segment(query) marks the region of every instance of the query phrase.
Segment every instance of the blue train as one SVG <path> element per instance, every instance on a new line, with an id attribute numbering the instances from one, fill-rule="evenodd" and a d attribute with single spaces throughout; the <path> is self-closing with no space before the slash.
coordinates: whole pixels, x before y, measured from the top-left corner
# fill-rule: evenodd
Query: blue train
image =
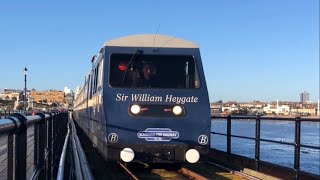
<path id="1" fill-rule="evenodd" d="M 81 89 L 75 99 L 73 116 L 78 125 L 82 129 L 106 160 L 130 162 L 135 161 L 151 163 L 181 163 L 186 162 L 195 163 L 199 160 L 200 156 L 208 151 L 210 140 L 210 111 L 208 94 L 199 48 L 192 42 L 165 35 L 144 34 L 123 37 L 107 41 L 101 49 L 98 55 L 92 58 L 92 67 Z"/>

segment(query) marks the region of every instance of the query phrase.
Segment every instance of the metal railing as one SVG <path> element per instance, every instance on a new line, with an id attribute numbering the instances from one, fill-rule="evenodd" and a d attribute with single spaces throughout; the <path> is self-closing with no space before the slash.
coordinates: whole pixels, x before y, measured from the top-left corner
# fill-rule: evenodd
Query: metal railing
<path id="1" fill-rule="evenodd" d="M 320 150 L 320 146 L 313 146 L 309 145 L 301 144 L 301 122 L 320 122 L 320 119 L 308 118 L 303 118 L 299 117 L 293 118 L 266 117 L 257 116 L 211 116 L 212 119 L 227 119 L 227 130 L 226 134 L 222 133 L 215 132 L 211 132 L 211 134 L 226 136 L 227 142 L 227 148 L 226 152 L 228 161 L 230 161 L 232 153 L 231 152 L 231 139 L 232 137 L 250 140 L 255 140 L 255 154 L 254 158 L 255 164 L 255 170 L 259 171 L 260 163 L 267 163 L 272 164 L 274 163 L 265 162 L 260 159 L 260 142 L 265 142 L 274 143 L 293 146 L 294 148 L 294 164 L 293 168 L 289 168 L 294 171 L 294 179 L 298 179 L 301 172 L 300 167 L 300 152 L 301 148 L 306 148 Z M 291 121 L 295 123 L 295 137 L 293 143 L 287 142 L 277 141 L 269 139 L 264 139 L 260 137 L 261 133 L 261 120 L 280 121 Z M 255 137 L 251 137 L 235 135 L 231 134 L 231 128 L 232 130 L 231 121 L 237 119 L 246 119 L 255 120 Z"/>
<path id="2" fill-rule="evenodd" d="M 31 110 L 26 111 L 20 110 L 3 110 L 5 111 L 0 111 L 0 119 L 2 119 L 6 118 L 15 113 L 21 113 L 25 115 L 33 115 L 31 114 L 36 112 L 34 111 L 29 111 Z M 38 114 L 40 111 L 37 111 Z"/>
<path id="3" fill-rule="evenodd" d="M 68 119 L 67 113 L 52 113 L 48 114 L 38 113 L 33 116 L 28 116 L 18 113 L 14 113 L 4 119 L 0 119 L 0 135 L 5 135 L 6 133 L 8 138 L 7 149 L 7 179 L 17 179 L 22 180 L 26 179 L 27 147 L 27 131 L 28 127 L 34 125 L 34 163 L 33 161 L 34 169 L 31 179 L 54 179 L 57 171 L 59 157 L 62 149 L 63 141 L 59 140 L 66 134 L 66 126 Z"/>
<path id="4" fill-rule="evenodd" d="M 0 111 L 0 119 L 5 118 L 6 118 L 12 114 L 16 112 L 12 111 L 9 111 L 5 110 L 6 111 Z"/>
<path id="5" fill-rule="evenodd" d="M 65 139 L 63 149 L 60 160 L 58 172 L 57 176 L 57 180 L 62 180 L 66 178 L 72 179 L 83 180 L 81 179 L 89 180 L 93 180 L 94 178 L 91 171 L 86 155 L 83 149 L 79 138 L 78 137 L 75 125 L 71 115 L 70 113 L 70 120 L 68 124 L 68 132 Z M 65 172 L 66 166 L 65 164 L 66 158 L 67 155 L 70 164 L 69 171 L 70 172 L 69 176 Z"/>
<path id="6" fill-rule="evenodd" d="M 73 154 L 74 164 L 74 168 L 75 174 L 77 179 L 81 179 L 92 180 L 94 179 L 87 159 L 84 151 L 81 145 L 79 138 L 78 138 L 76 129 L 75 125 L 73 121 L 71 121 L 71 135 L 70 139 L 71 141 Z"/>
<path id="7" fill-rule="evenodd" d="M 64 143 L 62 152 L 60 158 L 58 171 L 57 176 L 57 178 L 55 179 L 59 180 L 63 180 L 65 175 L 65 161 L 67 153 L 69 139 L 70 133 L 69 123 L 68 125 L 68 130 Z"/>

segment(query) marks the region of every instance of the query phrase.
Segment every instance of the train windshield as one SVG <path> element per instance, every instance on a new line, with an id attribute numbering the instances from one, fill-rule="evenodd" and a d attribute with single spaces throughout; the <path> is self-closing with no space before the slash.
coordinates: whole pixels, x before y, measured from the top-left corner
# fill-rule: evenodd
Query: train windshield
<path id="1" fill-rule="evenodd" d="M 114 87 L 127 88 L 160 88 L 183 89 L 191 89 L 200 87 L 200 83 L 199 74 L 196 65 L 195 60 L 193 56 L 175 55 L 152 55 L 130 54 L 112 54 L 110 61 L 110 67 L 109 82 L 110 86 Z"/>

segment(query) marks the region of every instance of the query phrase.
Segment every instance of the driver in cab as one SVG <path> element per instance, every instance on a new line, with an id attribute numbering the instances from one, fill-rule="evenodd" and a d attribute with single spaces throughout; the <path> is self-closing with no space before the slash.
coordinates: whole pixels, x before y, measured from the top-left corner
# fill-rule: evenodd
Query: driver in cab
<path id="1" fill-rule="evenodd" d="M 154 78 L 153 75 L 152 68 L 149 64 L 145 64 L 142 69 L 141 77 L 140 80 L 139 87 L 149 87 L 153 86 L 153 82 Z"/>

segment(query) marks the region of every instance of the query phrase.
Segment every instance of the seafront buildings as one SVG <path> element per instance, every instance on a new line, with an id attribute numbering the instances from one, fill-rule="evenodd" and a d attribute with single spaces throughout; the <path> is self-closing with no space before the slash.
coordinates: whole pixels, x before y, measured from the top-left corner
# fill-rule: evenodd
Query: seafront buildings
<path id="1" fill-rule="evenodd" d="M 38 91 L 34 89 L 30 90 L 27 91 L 26 99 L 27 103 L 27 106 L 26 110 L 38 109 L 57 108 L 69 108 L 71 107 L 73 102 L 74 94 L 69 88 L 65 87 L 63 91 L 58 90 L 54 90 Z M 22 110 L 24 98 L 23 95 L 24 95 L 22 90 L 8 89 L 4 89 L 4 92 L 0 93 L 0 111 L 8 110 L 12 111 L 13 110 Z"/>
<path id="2" fill-rule="evenodd" d="M 32 89 L 30 95 L 30 96 L 33 100 L 33 102 L 40 103 L 46 103 L 50 104 L 55 103 L 63 103 L 65 102 L 64 95 L 65 95 L 63 91 L 52 90 L 42 91 L 37 91 L 34 89 Z"/>
<path id="3" fill-rule="evenodd" d="M 319 103 L 305 102 L 304 103 L 298 102 L 283 102 L 279 101 L 265 102 L 256 101 L 252 102 L 234 102 L 230 101 L 224 103 L 220 101 L 210 104 L 211 110 L 211 114 L 216 115 L 230 115 L 228 114 L 237 115 L 271 115 L 294 116 L 319 116 Z"/>
<path id="4" fill-rule="evenodd" d="M 232 101 L 224 102 L 220 101 L 216 102 L 210 104 L 211 109 L 211 113 L 217 115 L 227 115 L 231 114 L 236 115 L 279 115 L 286 116 L 288 115 L 295 116 L 299 115 L 304 116 L 316 116 L 320 117 L 319 106 L 319 101 L 315 103 L 308 101 L 309 93 L 305 92 L 300 94 L 304 102 L 288 102 L 282 101 L 262 102 L 258 101 L 248 102 L 238 102 Z M 64 86 L 64 91 L 54 90 L 41 91 L 37 91 L 33 88 L 31 91 L 27 91 L 27 109 L 46 108 L 55 107 L 72 108 L 73 100 L 77 95 L 81 87 L 77 87 L 74 92 L 68 88 Z M 12 110 L 16 110 L 23 100 L 23 91 L 15 89 L 4 89 L 4 92 L 0 93 L 0 111 L 3 111 L 5 109 Z"/>

